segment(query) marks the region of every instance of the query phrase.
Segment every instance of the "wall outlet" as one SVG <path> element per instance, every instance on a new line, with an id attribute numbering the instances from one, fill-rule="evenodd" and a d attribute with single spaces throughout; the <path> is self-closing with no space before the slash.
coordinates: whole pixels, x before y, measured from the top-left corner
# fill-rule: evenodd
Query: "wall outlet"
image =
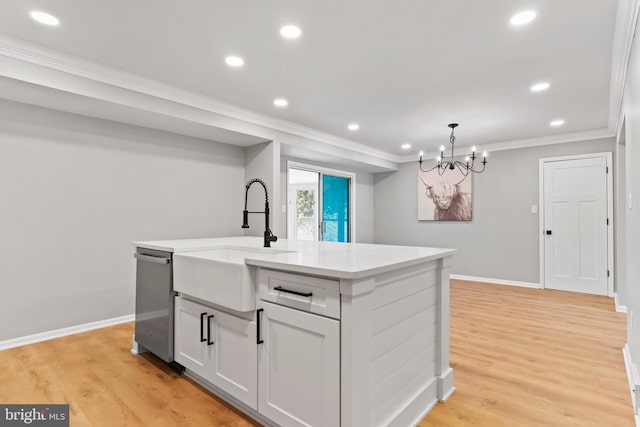
<path id="1" fill-rule="evenodd" d="M 286 213 L 287 211 L 286 206 L 284 203 L 281 208 L 282 213 Z"/>
<path id="2" fill-rule="evenodd" d="M 632 210 L 633 203 L 632 202 L 632 194 L 630 191 L 628 194 L 628 209 L 631 210 Z"/>
<path id="3" fill-rule="evenodd" d="M 536 205 L 531 205 L 531 212 L 532 214 L 536 214 L 538 211 L 538 206 Z"/>

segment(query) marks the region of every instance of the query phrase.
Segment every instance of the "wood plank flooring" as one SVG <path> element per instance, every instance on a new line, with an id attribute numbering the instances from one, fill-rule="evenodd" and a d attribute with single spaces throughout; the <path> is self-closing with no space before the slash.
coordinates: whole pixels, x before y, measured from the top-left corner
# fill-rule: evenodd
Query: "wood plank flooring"
<path id="1" fill-rule="evenodd" d="M 614 302 L 610 298 L 557 291 L 520 288 L 451 280 L 451 364 L 454 369 L 455 392 L 448 402 L 438 404 L 419 425 L 423 427 L 476 426 L 555 426 L 562 427 L 575 426 L 630 427 L 635 425 L 622 352 L 626 339 L 625 315 L 615 312 Z"/>
<path id="2" fill-rule="evenodd" d="M 452 281 L 451 304 L 451 355 L 456 392 L 447 403 L 437 405 L 420 424 L 421 427 L 506 426 L 583 426 L 632 427 L 634 422 L 621 349 L 625 342 L 625 317 L 614 310 L 613 301 L 608 298 L 545 290 L 535 290 L 497 285 Z M 177 375 L 152 355 L 132 356 L 130 352 L 133 324 L 125 324 L 0 352 L 0 403 L 71 403 L 71 426 L 253 426 L 258 425 L 188 379 Z"/>

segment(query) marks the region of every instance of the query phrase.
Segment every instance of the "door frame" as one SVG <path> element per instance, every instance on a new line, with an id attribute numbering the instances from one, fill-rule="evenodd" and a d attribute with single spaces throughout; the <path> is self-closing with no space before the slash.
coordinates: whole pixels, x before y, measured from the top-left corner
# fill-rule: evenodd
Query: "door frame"
<path id="1" fill-rule="evenodd" d="M 613 181 L 612 152 L 601 152 L 599 153 L 594 153 L 544 158 L 539 158 L 539 243 L 540 283 L 540 288 L 546 288 L 545 277 L 545 256 L 544 215 L 545 211 L 544 200 L 544 164 L 550 162 L 596 158 L 604 158 L 608 169 L 606 176 L 607 181 L 606 186 L 606 190 L 607 216 L 609 220 L 609 225 L 607 228 L 607 268 L 609 272 L 607 279 L 607 297 L 614 297 L 614 243 L 614 224 L 615 218 L 613 214 Z"/>
<path id="2" fill-rule="evenodd" d="M 292 225 L 289 217 L 290 213 L 289 186 L 289 172 L 290 168 L 345 178 L 350 179 L 349 192 L 349 243 L 356 243 L 356 224 L 355 220 L 356 216 L 356 173 L 333 169 L 327 167 L 304 163 L 292 160 L 287 160 L 286 187 L 286 205 L 287 239 L 292 233 L 293 223 Z M 319 186 L 319 200 L 321 200 L 322 184 L 320 179 Z M 318 214 L 320 219 L 323 212 L 319 211 Z"/>

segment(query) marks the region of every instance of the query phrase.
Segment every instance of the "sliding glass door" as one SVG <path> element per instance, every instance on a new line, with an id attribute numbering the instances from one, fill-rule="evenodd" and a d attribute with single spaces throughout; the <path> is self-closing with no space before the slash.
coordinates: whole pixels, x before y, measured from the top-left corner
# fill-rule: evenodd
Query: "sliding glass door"
<path id="1" fill-rule="evenodd" d="M 295 240 L 319 240 L 337 242 L 352 242 L 352 187 L 355 175 L 306 165 L 300 166 L 288 166 L 288 238 Z"/>

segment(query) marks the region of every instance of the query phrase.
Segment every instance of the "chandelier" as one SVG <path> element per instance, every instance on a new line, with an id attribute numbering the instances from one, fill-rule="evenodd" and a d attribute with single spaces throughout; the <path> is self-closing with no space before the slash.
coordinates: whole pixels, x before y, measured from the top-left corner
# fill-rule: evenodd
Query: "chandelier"
<path id="1" fill-rule="evenodd" d="M 451 130 L 449 141 L 451 145 L 451 156 L 448 158 L 445 157 L 445 147 L 443 144 L 440 148 L 440 156 L 438 156 L 436 165 L 429 169 L 423 169 L 422 165 L 424 152 L 420 150 L 419 157 L 419 167 L 422 172 L 429 172 L 437 168 L 439 175 L 443 175 L 447 169 L 452 170 L 458 169 L 465 179 L 470 173 L 480 173 L 484 172 L 487 162 L 487 153 L 486 151 L 482 153 L 482 169 L 474 169 L 475 161 L 478 157 L 476 155 L 476 147 L 472 146 L 472 152 L 471 156 L 466 156 L 465 162 L 459 161 L 454 159 L 454 146 L 455 140 L 454 131 L 458 124 L 456 123 L 452 123 L 447 126 L 452 129 Z"/>

